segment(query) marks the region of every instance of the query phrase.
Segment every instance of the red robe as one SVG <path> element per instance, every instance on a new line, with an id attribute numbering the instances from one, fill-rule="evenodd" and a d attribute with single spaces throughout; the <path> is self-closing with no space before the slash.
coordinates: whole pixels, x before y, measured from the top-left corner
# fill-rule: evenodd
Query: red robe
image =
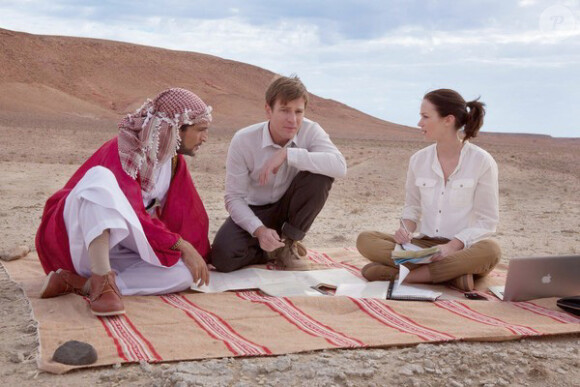
<path id="1" fill-rule="evenodd" d="M 75 272 L 70 253 L 68 236 L 64 221 L 63 212 L 67 196 L 89 169 L 95 166 L 103 166 L 112 171 L 120 187 L 137 215 L 148 241 L 162 265 L 171 267 L 179 260 L 181 252 L 169 249 L 176 243 L 180 236 L 192 244 L 207 263 L 209 258 L 210 246 L 208 236 L 208 216 L 194 185 L 182 155 L 178 156 L 177 168 L 171 181 L 164 207 L 161 211 L 158 219 L 152 219 L 144 207 L 139 179 L 133 180 L 123 169 L 120 162 L 117 137 L 107 142 L 88 159 L 73 175 L 63 188 L 58 191 L 47 200 L 36 237 L 36 248 L 42 265 L 46 273 L 60 268 Z"/>

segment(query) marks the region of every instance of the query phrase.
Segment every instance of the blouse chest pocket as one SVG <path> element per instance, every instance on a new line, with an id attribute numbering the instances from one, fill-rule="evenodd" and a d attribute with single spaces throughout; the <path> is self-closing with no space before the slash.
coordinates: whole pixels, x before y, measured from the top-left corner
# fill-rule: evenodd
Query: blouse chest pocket
<path id="1" fill-rule="evenodd" d="M 434 193 L 435 189 L 436 181 L 435 179 L 428 178 L 424 178 L 418 177 L 420 178 L 416 178 L 415 183 L 416 187 L 418 188 L 420 192 L 421 202 L 423 206 L 430 206 L 432 203 L 435 197 Z"/>
<path id="2" fill-rule="evenodd" d="M 469 205 L 473 200 L 475 181 L 474 179 L 458 179 L 451 182 L 450 199 L 450 205 L 457 207 L 463 207 Z"/>

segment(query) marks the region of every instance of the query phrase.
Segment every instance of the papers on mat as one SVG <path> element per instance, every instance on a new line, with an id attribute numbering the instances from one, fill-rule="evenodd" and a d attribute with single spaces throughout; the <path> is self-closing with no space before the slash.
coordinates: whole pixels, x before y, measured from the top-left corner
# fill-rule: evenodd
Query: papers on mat
<path id="1" fill-rule="evenodd" d="M 392 253 L 392 257 L 395 263 L 398 265 L 405 263 L 423 264 L 431 262 L 434 255 L 439 252 L 439 247 L 435 246 L 428 248 L 422 248 L 411 243 L 407 243 L 402 245 L 396 244 L 394 249 Z"/>
<path id="2" fill-rule="evenodd" d="M 279 297 L 304 296 L 321 296 L 332 295 L 320 290 L 323 288 L 336 289 L 335 296 L 346 296 L 354 298 L 373 298 L 386 299 L 389 282 L 385 281 L 368 282 L 358 277 L 345 269 L 336 269 L 305 271 L 277 271 L 251 268 L 247 268 L 228 273 L 210 272 L 210 284 L 199 287 L 195 285 L 191 286 L 192 290 L 205 293 L 214 293 L 232 290 L 239 290 L 258 289 L 269 295 Z M 394 286 L 391 299 L 402 300 L 435 300 L 442 294 L 414 284 L 413 286 L 402 284 L 409 271 L 406 267 L 401 265 L 400 268 L 399 279 Z"/>
<path id="3" fill-rule="evenodd" d="M 371 298 L 386 299 L 387 292 L 389 284 L 389 281 L 376 281 L 372 282 L 343 284 L 338 286 L 334 295 L 337 296 L 346 296 L 354 298 Z"/>
<path id="4" fill-rule="evenodd" d="M 193 285 L 191 289 L 199 292 L 210 293 L 221 292 L 231 290 L 259 289 L 267 294 L 275 296 L 318 295 L 323 294 L 311 287 L 316 286 L 323 286 L 331 288 L 337 288 L 339 284 L 360 283 L 366 283 L 366 281 L 349 272 L 345 269 L 336 269 L 305 271 L 277 271 L 251 268 L 247 268 L 228 273 L 223 273 L 212 271 L 210 273 L 210 285 L 199 286 Z"/>

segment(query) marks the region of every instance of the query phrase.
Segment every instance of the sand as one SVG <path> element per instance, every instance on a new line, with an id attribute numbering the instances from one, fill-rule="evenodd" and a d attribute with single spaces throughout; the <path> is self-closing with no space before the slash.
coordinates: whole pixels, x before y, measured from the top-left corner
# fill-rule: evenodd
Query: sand
<path id="1" fill-rule="evenodd" d="M 498 343 L 455 343 L 440 345 L 422 345 L 405 348 L 327 351 L 266 358 L 220 359 L 181 363 L 125 365 L 73 372 L 58 376 L 39 372 L 36 367 L 37 343 L 35 326 L 27 302 L 18 286 L 10 281 L 2 268 L 0 272 L 2 326 L 0 330 L 0 375 L 6 385 L 143 385 L 170 386 L 201 385 L 236 386 L 253 385 L 340 386 L 396 384 L 413 386 L 434 385 L 469 386 L 521 385 L 540 386 L 547 385 L 574 386 L 580 379 L 580 335 L 538 338 Z M 498 162 L 500 171 L 500 225 L 496 236 L 503 249 L 505 261 L 516 255 L 580 253 L 580 217 L 578 140 L 559 140 L 512 135 L 508 141 L 496 141 L 492 135 L 486 142 L 485 135 L 478 144 L 489 150 Z M 23 244 L 31 247 L 44 203 L 50 194 L 62 186 L 79 164 L 103 142 L 115 134 L 114 129 L 68 128 L 47 128 L 1 126 L 0 173 L 0 250 Z M 395 229 L 403 198 L 403 188 L 408 156 L 428 143 L 420 141 L 395 141 L 336 138 L 335 142 L 347 158 L 349 169 L 347 177 L 336 181 L 326 206 L 315 222 L 304 243 L 312 247 L 353 246 L 358 232 L 369 229 L 391 231 Z M 209 214 L 211 239 L 226 215 L 223 202 L 225 158 L 230 135 L 216 132 L 188 164 Z"/>

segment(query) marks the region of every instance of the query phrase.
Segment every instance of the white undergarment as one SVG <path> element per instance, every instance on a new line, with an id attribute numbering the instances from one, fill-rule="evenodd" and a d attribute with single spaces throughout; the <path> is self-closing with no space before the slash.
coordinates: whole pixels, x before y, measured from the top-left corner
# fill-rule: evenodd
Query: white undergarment
<path id="1" fill-rule="evenodd" d="M 110 258 L 111 268 L 117 273 L 116 282 L 122 295 L 137 295 L 162 294 L 186 290 L 193 282 L 190 272 L 182 261 L 171 267 L 163 267 L 147 239 L 135 212 L 120 188 L 114 175 L 109 169 L 98 165 L 88 170 L 67 197 L 63 214 L 69 240 L 72 262 L 78 274 L 87 277 L 91 276 L 88 249 L 89 244 L 106 229 L 110 229 Z M 171 177 L 171 159 L 160 165 L 156 176 L 156 186 L 150 195 L 144 195 L 144 204 L 155 198 L 162 204 L 165 200 Z"/>

